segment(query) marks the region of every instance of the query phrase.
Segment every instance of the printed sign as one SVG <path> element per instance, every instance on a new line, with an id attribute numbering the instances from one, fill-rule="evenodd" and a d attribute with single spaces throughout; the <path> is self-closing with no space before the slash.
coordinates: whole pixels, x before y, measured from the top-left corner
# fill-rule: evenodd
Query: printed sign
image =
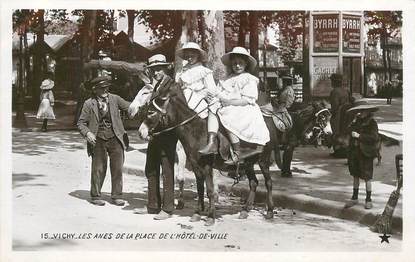
<path id="1" fill-rule="evenodd" d="M 323 53 L 330 52 L 338 52 L 339 38 L 339 18 L 337 14 L 330 14 L 326 15 L 313 15 L 313 32 L 314 37 L 313 50 L 315 52 Z"/>
<path id="2" fill-rule="evenodd" d="M 350 16 L 344 15 L 346 16 L 343 16 L 342 28 L 343 34 L 343 52 L 356 53 L 360 53 L 361 41 L 360 32 L 361 34 L 361 24 L 360 17 L 354 16 Z"/>
<path id="3" fill-rule="evenodd" d="M 313 60 L 312 82 L 313 84 L 312 95 L 318 97 L 324 97 L 329 96 L 331 89 L 331 83 L 330 78 L 331 74 L 338 72 L 338 57 L 314 57 Z"/>

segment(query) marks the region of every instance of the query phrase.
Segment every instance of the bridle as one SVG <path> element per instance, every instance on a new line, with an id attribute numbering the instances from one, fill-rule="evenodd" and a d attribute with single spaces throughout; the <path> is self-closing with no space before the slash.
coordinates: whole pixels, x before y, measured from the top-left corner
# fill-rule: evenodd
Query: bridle
<path id="1" fill-rule="evenodd" d="M 304 132 L 304 134 L 311 133 L 312 135 L 312 139 L 307 141 L 310 145 L 316 142 L 321 145 L 321 141 L 323 134 L 324 136 L 324 131 L 323 131 L 327 124 L 326 115 L 325 117 L 326 114 L 331 115 L 330 110 L 327 108 L 323 108 L 314 114 L 313 120 L 312 122 L 313 124 L 308 127 Z"/>
<path id="2" fill-rule="evenodd" d="M 326 124 L 327 123 L 325 114 L 322 113 L 328 113 L 330 116 L 331 114 L 328 108 L 324 108 L 315 113 L 315 118 L 314 122 L 316 123 L 319 128 L 324 129 L 324 128 Z"/>
<path id="3" fill-rule="evenodd" d="M 167 127 L 159 131 L 155 132 L 153 132 L 154 128 L 160 125 L 160 121 L 161 123 L 161 127 L 163 127 L 167 125 L 168 120 L 168 116 L 166 110 L 162 108 L 156 103 L 155 99 L 151 99 L 148 103 L 150 103 L 151 102 L 154 107 L 160 114 L 160 118 L 159 122 L 155 127 L 150 130 L 149 134 L 154 137 L 165 133 L 173 130 L 181 126 L 185 125 L 193 120 L 208 109 L 209 105 L 204 108 L 200 111 L 194 114 L 190 117 L 173 126 L 169 127 Z M 197 108 L 203 100 L 202 98 L 197 104 L 194 108 Z M 148 110 L 147 108 L 147 112 L 148 114 Z"/>

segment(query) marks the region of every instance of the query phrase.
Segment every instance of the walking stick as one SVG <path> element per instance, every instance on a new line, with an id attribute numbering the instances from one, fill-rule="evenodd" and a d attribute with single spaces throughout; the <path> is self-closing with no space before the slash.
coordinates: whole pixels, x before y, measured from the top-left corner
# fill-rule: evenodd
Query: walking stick
<path id="1" fill-rule="evenodd" d="M 395 158 L 396 169 L 398 182 L 397 185 L 397 189 L 392 192 L 382 214 L 370 228 L 371 231 L 376 232 L 383 234 L 391 234 L 392 230 L 392 219 L 394 211 L 400 196 L 400 191 L 402 187 L 403 180 L 402 167 L 402 163 L 403 155 L 398 153 Z"/>

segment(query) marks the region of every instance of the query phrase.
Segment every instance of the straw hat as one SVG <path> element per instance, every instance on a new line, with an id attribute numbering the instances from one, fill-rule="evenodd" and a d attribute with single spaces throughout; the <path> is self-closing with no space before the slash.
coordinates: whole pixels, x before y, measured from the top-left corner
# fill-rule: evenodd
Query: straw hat
<path id="1" fill-rule="evenodd" d="M 223 64 L 227 66 L 231 66 L 231 62 L 230 59 L 231 55 L 239 55 L 247 58 L 248 60 L 248 66 L 249 70 L 253 70 L 255 67 L 257 63 L 256 59 L 250 55 L 248 51 L 245 48 L 241 47 L 234 47 L 232 51 L 227 53 L 226 54 L 222 56 L 221 60 Z"/>
<path id="2" fill-rule="evenodd" d="M 378 106 L 374 105 L 370 105 L 367 101 L 363 100 L 359 100 L 353 103 L 353 107 L 347 110 L 347 112 L 350 112 L 355 111 L 353 112 L 366 110 L 369 111 L 374 112 L 378 110 L 379 110 Z"/>
<path id="3" fill-rule="evenodd" d="M 207 60 L 207 53 L 203 50 L 201 48 L 197 43 L 193 42 L 189 42 L 185 44 L 184 44 L 182 48 L 177 51 L 177 55 L 181 58 L 184 59 L 184 51 L 187 50 L 195 50 L 198 52 L 199 52 L 201 62 L 206 62 Z"/>
<path id="4" fill-rule="evenodd" d="M 43 80 L 41 84 L 40 89 L 44 90 L 48 90 L 53 88 L 54 86 L 54 81 L 53 81 L 49 79 L 44 79 L 46 80 Z"/>
<path id="5" fill-rule="evenodd" d="M 156 66 L 167 66 L 171 64 L 166 61 L 166 57 L 164 55 L 160 54 L 156 54 L 156 55 L 151 56 L 148 60 L 147 68 L 150 68 Z"/>

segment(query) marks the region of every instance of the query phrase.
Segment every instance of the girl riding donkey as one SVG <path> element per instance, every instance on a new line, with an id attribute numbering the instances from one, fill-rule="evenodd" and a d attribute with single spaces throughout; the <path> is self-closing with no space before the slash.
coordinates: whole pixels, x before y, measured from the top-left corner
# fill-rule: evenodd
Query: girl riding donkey
<path id="1" fill-rule="evenodd" d="M 219 82 L 220 90 L 208 90 L 208 98 L 211 102 L 212 113 L 216 113 L 215 117 L 210 118 L 208 123 L 209 139 L 208 144 L 198 152 L 206 155 L 215 153 L 217 148 L 215 143 L 217 134 L 219 128 L 218 117 L 225 128 L 232 144 L 233 152 L 233 158 L 225 162 L 225 164 L 233 164 L 238 162 L 249 155 L 253 155 L 262 151 L 262 147 L 257 147 L 255 151 L 251 151 L 244 155 L 241 154 L 240 140 L 257 145 L 264 146 L 270 139 L 270 135 L 259 107 L 256 103 L 258 96 L 258 90 L 257 86 L 259 81 L 256 77 L 250 74 L 256 65 L 256 61 L 248 52 L 245 48 L 239 47 L 235 47 L 232 51 L 224 55 L 221 60 L 230 73 L 225 80 Z"/>
<path id="2" fill-rule="evenodd" d="M 210 106 L 212 100 L 209 94 L 216 94 L 220 91 L 214 82 L 213 71 L 203 65 L 206 61 L 207 57 L 207 53 L 203 50 L 200 47 L 197 43 L 191 42 L 187 42 L 182 48 L 177 51 L 178 56 L 185 60 L 182 72 L 178 72 L 176 75 L 176 81 L 182 88 L 185 97 L 189 107 L 197 113 L 203 119 L 208 117 L 208 130 L 209 134 L 213 134 L 209 137 L 209 142 L 212 146 L 201 151 L 202 154 L 207 154 L 216 152 L 216 147 L 213 146 L 214 139 L 214 135 L 217 131 L 219 127 L 217 119 L 214 112 L 215 107 Z M 202 112 L 205 108 L 209 108 L 208 112 Z"/>

